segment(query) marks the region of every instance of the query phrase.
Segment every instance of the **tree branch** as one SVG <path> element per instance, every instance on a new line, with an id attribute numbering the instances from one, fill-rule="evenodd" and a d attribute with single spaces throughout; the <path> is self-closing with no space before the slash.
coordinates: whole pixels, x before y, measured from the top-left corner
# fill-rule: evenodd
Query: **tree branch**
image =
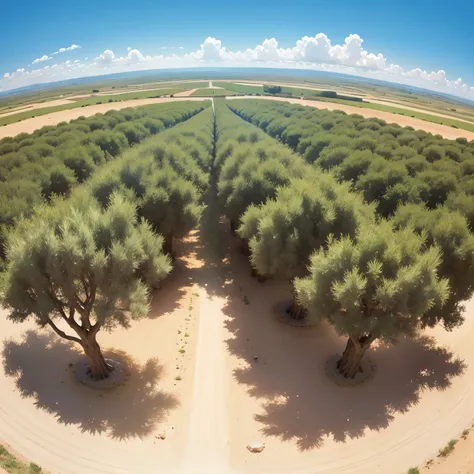
<path id="1" fill-rule="evenodd" d="M 50 327 L 55 331 L 55 333 L 59 335 L 60 337 L 70 341 L 75 342 L 81 345 L 82 347 L 82 342 L 80 339 L 73 336 L 70 336 L 56 326 L 50 318 L 48 318 L 47 322 Z"/>

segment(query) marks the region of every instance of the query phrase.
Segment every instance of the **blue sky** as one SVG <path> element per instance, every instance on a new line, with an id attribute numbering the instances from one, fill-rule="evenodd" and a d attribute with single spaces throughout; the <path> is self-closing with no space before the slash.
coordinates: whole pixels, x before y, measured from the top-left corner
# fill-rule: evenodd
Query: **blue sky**
<path id="1" fill-rule="evenodd" d="M 242 0 L 238 2 L 184 0 L 168 2 L 147 1 L 135 2 L 118 0 L 101 2 L 86 0 L 79 3 L 50 0 L 45 2 L 29 1 L 19 2 L 7 1 L 2 6 L 0 77 L 24 69 L 23 76 L 32 69 L 32 61 L 74 44 L 82 47 L 55 56 L 41 65 L 78 60 L 83 64 L 93 61 L 106 50 L 114 51 L 114 59 L 128 56 L 127 48 L 137 49 L 143 57 L 154 57 L 165 54 L 182 54 L 196 52 L 208 36 L 220 40 L 222 47 L 233 52 L 254 48 L 266 39 L 276 38 L 280 49 L 292 48 L 303 36 L 313 37 L 318 33 L 323 33 L 330 39 L 331 45 L 342 45 L 351 33 L 363 38 L 363 50 L 376 55 L 381 53 L 385 61 L 384 69 L 393 63 L 407 71 L 418 68 L 427 73 L 443 70 L 450 81 L 460 78 L 470 87 L 474 87 L 474 29 L 472 25 L 474 14 L 474 1 L 460 0 L 454 6 L 450 1 L 400 0 L 391 2 L 370 0 L 257 1 Z M 110 72 L 86 66 L 84 75 Z M 10 88 L 16 83 L 8 76 L 8 85 L 0 84 L 0 88 Z M 393 80 L 409 83 L 413 78 L 406 77 L 400 80 L 394 75 Z M 21 86 L 26 79 L 17 73 L 17 83 Z M 149 61 L 150 66 L 160 66 L 159 60 Z M 46 75 L 38 80 L 44 82 L 54 76 Z M 358 73 L 357 68 L 348 69 L 348 73 Z M 361 75 L 370 75 L 364 66 Z M 133 64 L 129 61 L 127 70 L 133 70 Z M 77 65 L 76 76 L 82 71 Z M 194 65 L 185 60 L 182 65 Z M 439 88 L 442 84 L 438 83 L 432 88 Z M 143 60 L 139 68 L 145 68 Z M 171 64 L 165 60 L 163 66 Z M 207 60 L 205 55 L 199 61 Z M 125 59 L 120 66 L 125 67 Z"/>

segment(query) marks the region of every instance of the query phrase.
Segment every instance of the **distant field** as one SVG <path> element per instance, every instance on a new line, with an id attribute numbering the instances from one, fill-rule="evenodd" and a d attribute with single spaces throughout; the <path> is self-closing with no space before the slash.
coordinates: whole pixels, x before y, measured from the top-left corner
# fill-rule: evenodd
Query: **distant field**
<path id="1" fill-rule="evenodd" d="M 405 116 L 417 118 L 426 121 L 469 131 L 474 132 L 474 123 L 469 123 L 458 120 L 445 117 L 440 117 L 426 113 L 408 110 L 398 107 L 394 107 L 380 104 L 365 102 L 356 102 L 347 100 L 339 99 L 330 100 L 326 99 L 328 101 L 356 107 L 377 110 Z"/>
<path id="2" fill-rule="evenodd" d="M 226 82 L 221 82 L 213 81 L 213 85 L 219 87 L 238 93 L 250 94 L 254 94 L 258 93 L 263 94 L 263 86 L 249 86 L 238 84 Z"/>
<path id="3" fill-rule="evenodd" d="M 282 92 L 275 96 L 290 95 L 296 98 L 303 96 L 306 99 L 337 103 L 362 108 L 367 108 L 420 119 L 430 122 L 474 132 L 474 123 L 471 124 L 454 118 L 440 117 L 427 113 L 403 109 L 403 105 L 399 107 L 367 102 L 338 94 L 338 98 L 325 97 L 325 91 L 312 90 L 295 87 L 289 87 L 282 85 Z M 223 82 L 214 82 L 215 86 L 225 87 L 238 93 L 252 94 L 271 95 L 263 93 L 263 86 L 246 86 L 238 84 Z M 417 105 L 415 101 L 413 105 Z"/>
<path id="4" fill-rule="evenodd" d="M 65 104 L 60 106 L 48 107 L 37 109 L 26 110 L 17 114 L 10 115 L 3 117 L 0 116 L 0 126 L 6 125 L 30 118 L 64 110 L 110 102 L 116 102 L 124 100 L 128 100 L 150 98 L 156 98 L 188 90 L 187 86 L 182 88 L 164 89 L 149 91 L 142 91 L 128 92 L 123 94 L 119 94 L 99 96 L 95 96 L 88 98 L 73 101 L 69 104 Z"/>
<path id="5" fill-rule="evenodd" d="M 231 90 L 225 89 L 218 89 L 204 88 L 202 89 L 198 89 L 190 95 L 193 96 L 201 96 L 205 97 L 209 96 L 222 97 L 232 95 L 236 95 L 236 92 Z"/>

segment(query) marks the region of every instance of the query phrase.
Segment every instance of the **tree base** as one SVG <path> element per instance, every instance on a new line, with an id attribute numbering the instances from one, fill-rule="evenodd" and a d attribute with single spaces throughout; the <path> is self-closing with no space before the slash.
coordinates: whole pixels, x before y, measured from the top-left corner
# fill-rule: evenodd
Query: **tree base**
<path id="1" fill-rule="evenodd" d="M 292 300 L 286 300 L 278 303 L 274 306 L 274 313 L 277 319 L 281 322 L 287 325 L 295 327 L 307 327 L 307 328 L 316 326 L 319 322 L 306 317 L 299 319 L 293 318 L 290 312 L 293 303 Z"/>
<path id="2" fill-rule="evenodd" d="M 357 373 L 354 378 L 346 378 L 339 370 L 337 366 L 338 361 L 341 359 L 341 354 L 335 354 L 326 361 L 325 372 L 329 379 L 330 379 L 338 385 L 342 387 L 349 387 L 358 385 L 367 382 L 375 375 L 376 369 L 376 365 L 366 354 L 361 363 L 361 371 Z"/>
<path id="3" fill-rule="evenodd" d="M 125 377 L 128 375 L 125 367 L 121 362 L 111 359 L 105 359 L 108 365 L 112 366 L 112 370 L 110 374 L 106 379 L 98 380 L 93 379 L 90 374 L 89 364 L 87 358 L 82 358 L 75 364 L 75 375 L 77 380 L 81 383 L 93 389 L 104 390 L 110 389 L 123 384 Z"/>

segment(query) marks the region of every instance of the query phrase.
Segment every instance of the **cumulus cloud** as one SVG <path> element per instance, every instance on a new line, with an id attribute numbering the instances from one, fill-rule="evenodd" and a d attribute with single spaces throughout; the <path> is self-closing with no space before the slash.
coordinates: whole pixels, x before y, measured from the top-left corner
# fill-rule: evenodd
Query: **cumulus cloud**
<path id="1" fill-rule="evenodd" d="M 189 54 L 190 57 L 195 59 L 199 61 L 218 61 L 227 59 L 231 59 L 231 56 L 222 45 L 221 41 L 213 37 L 209 37 L 205 39 L 204 43 L 200 45 L 200 49 L 196 51 Z"/>
<path id="2" fill-rule="evenodd" d="M 41 57 L 36 59 L 31 63 L 34 64 L 35 64 L 50 60 L 52 58 L 46 55 L 44 55 Z"/>
<path id="3" fill-rule="evenodd" d="M 349 34 L 342 44 L 333 44 L 325 33 L 318 33 L 314 36 L 303 36 L 290 47 L 282 48 L 275 37 L 265 39 L 259 44 L 241 51 L 234 51 L 224 46 L 220 39 L 210 36 L 195 50 L 188 53 L 177 52 L 184 46 L 173 47 L 165 46 L 158 48 L 163 53 L 156 55 L 146 55 L 137 49 L 128 46 L 125 56 L 117 55 L 110 49 L 106 49 L 93 60 L 82 63 L 78 60 L 65 62 L 51 67 L 29 71 L 24 69 L 5 73 L 0 81 L 0 90 L 5 90 L 41 82 L 104 74 L 106 72 L 119 72 L 163 68 L 173 68 L 212 65 L 244 67 L 252 66 L 305 69 L 344 73 L 416 86 L 469 98 L 474 99 L 474 87 L 467 84 L 459 77 L 450 79 L 445 70 L 427 71 L 421 68 L 405 69 L 400 65 L 389 63 L 385 55 L 380 52 L 366 49 L 363 39 L 357 34 Z M 54 55 L 80 48 L 80 45 L 73 44 L 66 48 L 60 48 Z M 52 59 L 45 55 L 33 61 L 34 65 Z"/>
<path id="4" fill-rule="evenodd" d="M 106 65 L 110 65 L 114 60 L 115 56 L 114 52 L 108 49 L 105 50 L 105 51 L 96 58 L 96 62 L 100 64 Z"/>
<path id="5" fill-rule="evenodd" d="M 67 47 L 59 48 L 59 50 L 51 54 L 55 55 L 60 54 L 66 52 L 72 51 L 80 48 L 81 47 L 80 45 L 72 44 L 71 46 Z"/>
<path id="6" fill-rule="evenodd" d="M 130 64 L 135 64 L 145 60 L 145 58 L 142 53 L 138 50 L 129 48 L 127 58 Z"/>

